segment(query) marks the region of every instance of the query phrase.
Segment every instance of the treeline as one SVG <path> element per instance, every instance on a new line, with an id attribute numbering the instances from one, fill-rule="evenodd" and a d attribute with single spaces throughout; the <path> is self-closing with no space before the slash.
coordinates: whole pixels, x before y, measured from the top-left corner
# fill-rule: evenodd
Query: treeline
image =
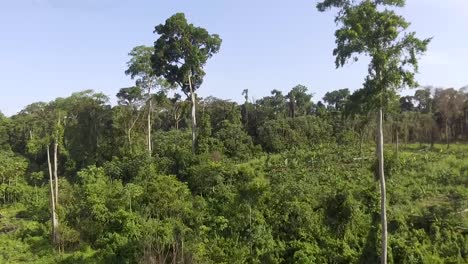
<path id="1" fill-rule="evenodd" d="M 61 164 L 67 164 L 67 171 L 74 172 L 89 165 L 101 164 L 112 159 L 146 151 L 148 147 L 148 117 L 150 101 L 152 103 L 150 132 L 155 138 L 151 143 L 154 155 L 158 153 L 157 146 L 163 145 L 159 139 L 161 135 L 176 131 L 190 130 L 190 101 L 182 100 L 179 94 L 170 97 L 164 92 L 147 95 L 140 87 L 122 88 L 117 95 L 118 104 L 112 107 L 105 95 L 88 90 L 47 103 L 33 103 L 14 116 L 1 118 L 0 145 L 22 155 L 37 157 L 38 166 L 47 160 L 40 155 L 47 142 L 57 142 L 60 150 Z M 307 87 L 298 85 L 285 94 L 277 90 L 272 90 L 271 95 L 252 102 L 248 98 L 248 90 L 243 91 L 247 100 L 242 104 L 213 97 L 196 98 L 198 125 L 197 154 L 217 152 L 230 158 L 248 159 L 257 151 L 277 152 L 334 141 L 341 143 L 359 141 L 374 142 L 375 117 L 360 111 L 364 105 L 359 99 L 359 90 L 350 95 L 348 88 L 325 93 L 323 100 L 314 103 Z M 464 89 L 425 88 L 416 90 L 413 96 L 395 97 L 386 116 L 387 143 L 396 143 L 397 138 L 403 143 L 446 143 L 467 141 L 468 137 L 468 92 Z"/>

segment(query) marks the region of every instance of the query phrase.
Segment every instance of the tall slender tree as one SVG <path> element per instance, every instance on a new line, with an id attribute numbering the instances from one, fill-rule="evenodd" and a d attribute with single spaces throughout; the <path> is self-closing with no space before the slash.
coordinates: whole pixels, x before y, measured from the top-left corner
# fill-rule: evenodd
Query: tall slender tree
<path id="1" fill-rule="evenodd" d="M 177 13 L 166 20 L 165 24 L 161 24 L 155 27 L 154 33 L 159 34 L 159 38 L 155 41 L 154 46 L 155 52 L 151 59 L 153 69 L 156 75 L 164 77 L 169 83 L 179 85 L 186 96 L 191 99 L 192 105 L 191 117 L 192 139 L 192 152 L 195 153 L 196 141 L 196 96 L 195 92 L 202 84 L 205 73 L 203 68 L 209 58 L 218 52 L 220 48 L 222 40 L 217 34 L 209 34 L 206 29 L 189 24 L 183 13 Z"/>
<path id="2" fill-rule="evenodd" d="M 245 100 L 244 103 L 245 119 L 245 127 L 247 127 L 248 123 L 248 97 L 249 91 L 248 89 L 244 89 L 242 93 L 242 96 L 243 94 Z"/>
<path id="3" fill-rule="evenodd" d="M 33 134 L 30 129 L 30 136 L 27 143 L 27 149 L 30 154 L 39 155 L 45 148 L 46 152 L 49 177 L 50 197 L 51 223 L 51 233 L 52 241 L 60 252 L 60 239 L 58 211 L 58 197 L 59 193 L 58 178 L 58 155 L 59 145 L 63 138 L 63 128 L 61 120 L 64 116 L 64 110 L 55 102 L 47 104 L 43 103 L 28 106 L 24 113 L 28 113 L 34 118 L 42 120 L 36 124 L 35 131 Z M 51 153 L 51 145 L 53 149 L 53 153 Z M 53 161 L 51 157 L 53 154 Z"/>
<path id="4" fill-rule="evenodd" d="M 415 32 L 407 32 L 409 24 L 405 19 L 394 11 L 395 7 L 401 7 L 405 6 L 405 0 L 322 0 L 317 5 L 317 9 L 322 12 L 334 7 L 339 9 L 335 21 L 339 27 L 335 33 L 337 45 L 333 52 L 336 57 L 336 67 L 340 67 L 347 63 L 350 58 L 357 61 L 359 55 L 365 55 L 371 58 L 368 67 L 368 74 L 364 82 L 364 86 L 368 92 L 367 97 L 378 111 L 377 118 L 378 123 L 377 136 L 377 154 L 378 160 L 381 200 L 381 223 L 382 227 L 381 248 L 381 264 L 387 264 L 387 231 L 386 208 L 386 191 L 384 171 L 383 138 L 383 112 L 388 103 L 386 99 L 389 93 L 401 87 L 413 87 L 417 86 L 414 76 L 418 69 L 418 56 L 425 52 L 430 39 L 417 39 Z"/>
<path id="5" fill-rule="evenodd" d="M 117 94 L 118 102 L 119 106 L 116 108 L 115 113 L 116 125 L 121 122 L 124 129 L 129 151 L 132 152 L 134 148 L 133 143 L 133 132 L 136 125 L 142 112 L 140 108 L 144 97 L 142 93 L 142 89 L 137 86 L 132 86 L 134 87 L 121 88 Z"/>
<path id="6" fill-rule="evenodd" d="M 125 72 L 128 76 L 129 74 L 132 79 L 136 79 L 136 85 L 147 91 L 147 102 L 148 106 L 147 123 L 147 145 L 148 153 L 151 157 L 152 151 L 152 145 L 151 132 L 152 128 L 151 121 L 151 114 L 153 110 L 153 98 L 151 93 L 153 89 L 158 89 L 165 90 L 170 87 L 165 83 L 164 78 L 157 77 L 154 73 L 151 62 L 151 58 L 154 53 L 154 48 L 149 46 L 145 46 L 141 45 L 134 48 L 130 51 L 129 55 L 131 58 L 127 63 L 128 68 Z"/>

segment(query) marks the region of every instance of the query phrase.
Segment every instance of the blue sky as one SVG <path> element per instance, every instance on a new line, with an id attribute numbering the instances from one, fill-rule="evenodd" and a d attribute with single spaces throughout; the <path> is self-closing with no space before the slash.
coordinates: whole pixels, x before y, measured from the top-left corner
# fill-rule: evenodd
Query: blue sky
<path id="1" fill-rule="evenodd" d="M 0 0 L 0 111 L 10 116 L 28 104 L 39 101 L 49 101 L 60 96 L 67 96 L 76 91 L 91 89 L 105 93 L 113 100 L 119 88 L 129 86 L 133 83 L 124 73 L 129 51 L 136 45 L 151 45 L 157 36 L 152 33 L 155 26 L 176 12 L 184 12 L 190 22 L 206 28 L 210 33 L 218 33 L 223 40 L 220 52 L 209 61 L 206 67 L 207 76 L 198 93 L 202 96 L 211 95 L 226 99 L 241 100 L 242 89 L 248 89 L 252 97 L 258 99 L 268 94 L 273 89 L 287 91 L 297 84 L 305 84 L 314 95 L 314 101 L 319 100 L 326 91 L 347 87 L 353 90 L 360 87 L 366 72 L 366 61 L 350 64 L 341 69 L 335 70 L 333 56 L 335 24 L 331 13 L 318 13 L 315 8 L 316 1 L 249 0 L 225 1 L 201 0 L 193 1 L 177 0 Z M 467 62 L 468 58 L 468 0 L 408 0 L 405 8 L 399 11 L 412 23 L 411 29 L 417 31 L 419 37 L 434 37 L 427 54 L 421 61 L 418 80 L 421 84 L 458 88 L 468 84 Z"/>

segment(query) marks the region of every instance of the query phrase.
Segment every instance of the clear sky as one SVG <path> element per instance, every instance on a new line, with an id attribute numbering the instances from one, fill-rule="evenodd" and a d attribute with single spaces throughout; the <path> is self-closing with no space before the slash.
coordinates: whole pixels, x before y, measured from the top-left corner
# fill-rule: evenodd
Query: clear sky
<path id="1" fill-rule="evenodd" d="M 199 91 L 200 96 L 211 95 L 225 99 L 241 101 L 243 89 L 248 89 L 251 96 L 257 99 L 267 95 L 273 89 L 287 91 L 297 84 L 305 84 L 314 95 L 314 101 L 319 100 L 326 91 L 348 87 L 353 90 L 360 87 L 366 72 L 365 60 L 336 70 L 333 56 L 335 24 L 331 13 L 318 13 L 315 8 L 316 1 L 297 0 L 293 1 L 275 0 L 198 0 L 194 1 L 182 0 L 0 0 L 0 111 L 7 115 L 12 115 L 28 104 L 39 101 L 49 101 L 60 96 L 67 96 L 74 92 L 87 89 L 103 92 L 113 100 L 119 88 L 129 86 L 133 83 L 124 73 L 129 51 L 136 45 L 152 45 L 157 36 L 153 34 L 154 27 L 176 12 L 184 12 L 191 23 L 204 27 L 211 33 L 218 33 L 223 40 L 220 52 L 207 63 L 205 81 Z M 411 29 L 417 31 L 419 37 L 434 37 L 427 54 L 421 61 L 419 79 L 420 84 L 459 88 L 468 84 L 468 0 L 407 0 L 407 6 L 400 11 L 412 24 Z"/>

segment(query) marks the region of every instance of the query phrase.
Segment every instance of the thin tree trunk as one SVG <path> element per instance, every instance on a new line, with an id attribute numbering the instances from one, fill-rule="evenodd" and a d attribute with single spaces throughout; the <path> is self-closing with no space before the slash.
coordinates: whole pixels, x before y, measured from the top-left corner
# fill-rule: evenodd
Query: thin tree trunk
<path id="1" fill-rule="evenodd" d="M 449 147 L 449 134 L 448 123 L 448 119 L 446 119 L 445 126 L 445 130 L 446 138 L 447 150 Z"/>
<path id="2" fill-rule="evenodd" d="M 137 117 L 133 120 L 131 125 L 130 126 L 127 131 L 128 135 L 127 135 L 129 146 L 131 153 L 133 153 L 133 148 L 132 137 L 131 135 L 132 131 L 142 112 L 143 111 L 138 111 Z"/>
<path id="3" fill-rule="evenodd" d="M 196 104 L 195 95 L 192 86 L 191 80 L 191 76 L 189 76 L 189 84 L 191 99 L 192 105 L 191 112 L 191 116 L 192 140 L 192 153 L 195 154 L 196 150 Z"/>
<path id="4" fill-rule="evenodd" d="M 148 88 L 149 106 L 147 121 L 148 130 L 147 133 L 148 133 L 147 137 L 148 143 L 147 141 L 148 147 L 148 151 L 150 158 L 152 154 L 152 149 L 151 132 L 151 120 L 152 104 L 152 100 L 150 90 L 150 88 Z"/>
<path id="5" fill-rule="evenodd" d="M 408 124 L 407 122 L 409 121 L 405 120 L 405 130 L 404 139 L 405 143 L 404 141 L 405 147 L 406 147 L 408 143 L 408 135 L 409 133 L 408 128 Z"/>
<path id="6" fill-rule="evenodd" d="M 182 262 L 180 263 L 185 263 L 184 252 L 184 240 L 182 236 L 181 243 L 181 258 Z"/>
<path id="7" fill-rule="evenodd" d="M 131 133 L 130 135 L 131 131 L 129 130 L 128 129 L 127 136 L 127 137 L 129 145 L 130 152 L 134 153 L 133 152 L 132 143 L 131 137 Z"/>
<path id="8" fill-rule="evenodd" d="M 54 146 L 54 170 L 55 188 L 55 207 L 59 206 L 58 205 L 58 194 L 59 196 L 58 189 L 58 145 L 57 141 L 55 141 Z"/>
<path id="9" fill-rule="evenodd" d="M 182 113 L 177 113 L 177 111 L 175 111 L 174 116 L 175 126 L 176 130 L 179 130 L 179 123 L 181 119 L 180 117 Z"/>
<path id="10" fill-rule="evenodd" d="M 396 136 L 396 158 L 398 161 L 399 151 L 399 138 L 398 131 L 397 129 Z"/>
<path id="11" fill-rule="evenodd" d="M 244 105 L 245 111 L 245 126 L 247 129 L 248 125 L 249 117 L 248 113 L 249 115 L 248 111 L 248 107 L 247 102 L 248 104 L 247 99 Z"/>
<path id="12" fill-rule="evenodd" d="M 55 197 L 53 183 L 53 179 L 52 166 L 50 156 L 49 146 L 47 146 L 47 157 L 49 173 L 49 181 L 51 197 L 50 202 L 51 200 L 51 212 L 52 232 L 52 240 L 55 245 L 58 241 L 58 233 L 57 235 L 58 229 L 58 223 L 56 214 L 55 201 Z"/>
<path id="13" fill-rule="evenodd" d="M 381 264 L 387 264 L 387 230 L 386 207 L 386 191 L 384 171 L 384 155 L 383 150 L 384 152 L 383 131 L 383 111 L 381 106 L 379 110 L 378 121 L 378 141 L 377 150 L 379 166 L 380 189 L 381 199 L 381 224 L 382 228 L 381 245 Z"/>
<path id="14" fill-rule="evenodd" d="M 433 123 L 431 123 L 431 148 L 434 148 L 434 144 L 435 138 L 434 131 L 435 133 Z"/>

